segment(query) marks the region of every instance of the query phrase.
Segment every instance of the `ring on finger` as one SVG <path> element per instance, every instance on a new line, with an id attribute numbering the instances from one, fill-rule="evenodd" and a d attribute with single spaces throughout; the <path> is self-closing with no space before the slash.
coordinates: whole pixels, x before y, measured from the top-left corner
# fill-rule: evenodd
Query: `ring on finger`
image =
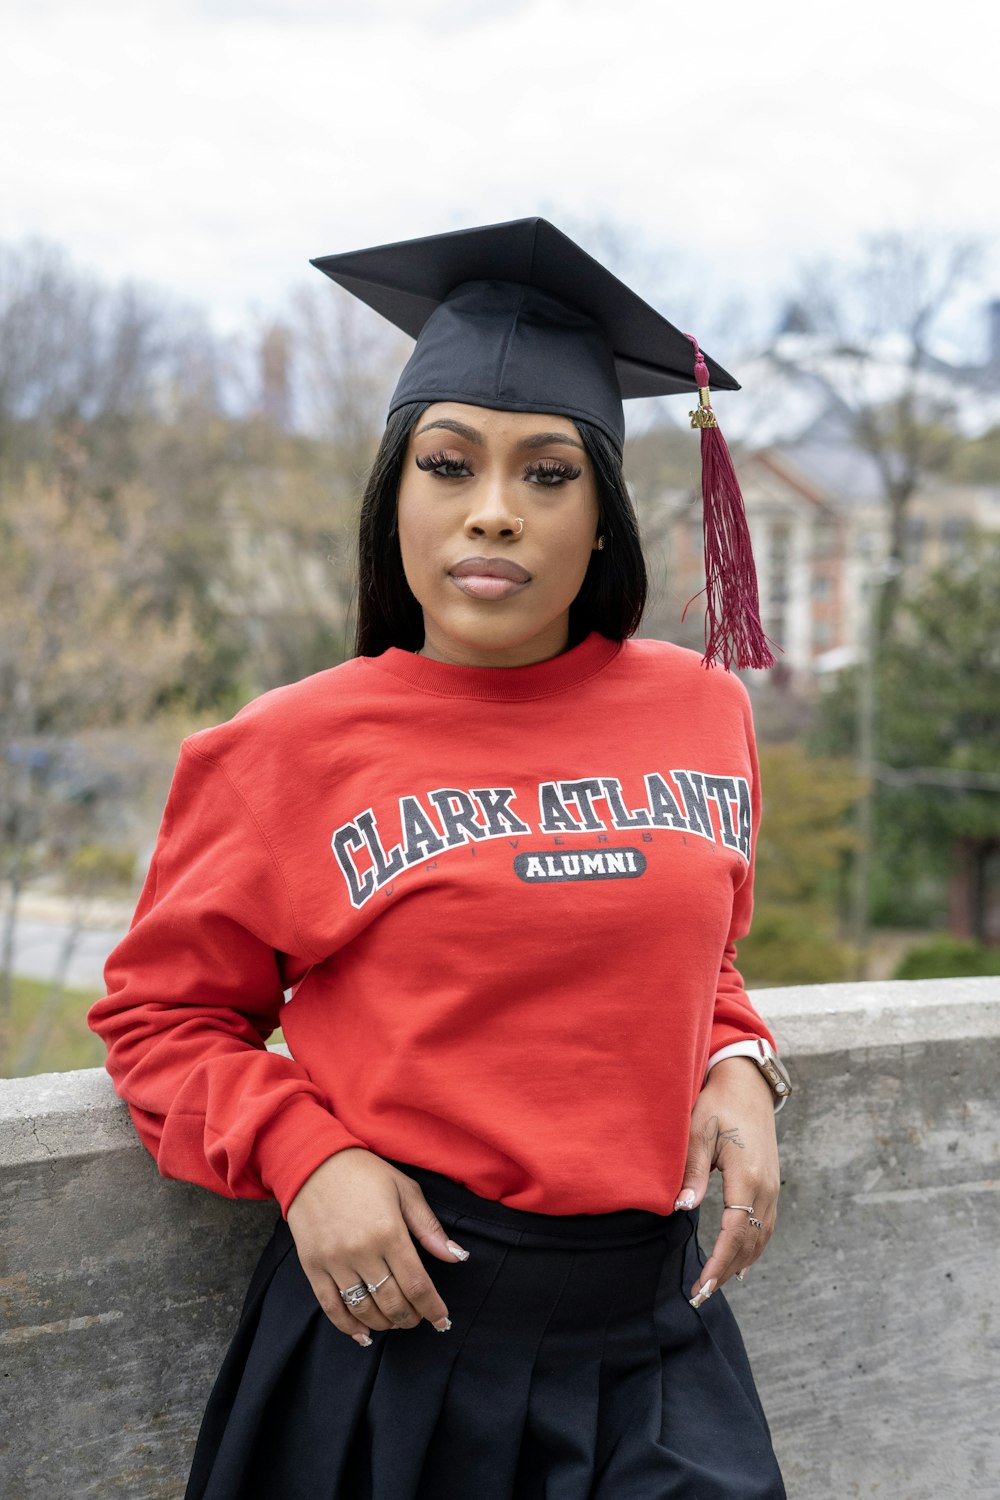
<path id="1" fill-rule="evenodd" d="M 724 1203 L 724 1209 L 731 1210 L 737 1210 L 745 1212 L 752 1217 L 754 1211 L 754 1205 L 748 1205 Z"/>
<path id="2" fill-rule="evenodd" d="M 374 1295 L 377 1291 L 386 1281 L 392 1277 L 393 1273 L 390 1272 L 378 1282 L 373 1284 L 371 1283 L 367 1284 L 367 1290 L 369 1294 Z"/>
<path id="3" fill-rule="evenodd" d="M 353 1308 L 357 1306 L 371 1294 L 366 1283 L 357 1283 L 345 1289 L 340 1289 L 340 1294 L 346 1306 Z"/>

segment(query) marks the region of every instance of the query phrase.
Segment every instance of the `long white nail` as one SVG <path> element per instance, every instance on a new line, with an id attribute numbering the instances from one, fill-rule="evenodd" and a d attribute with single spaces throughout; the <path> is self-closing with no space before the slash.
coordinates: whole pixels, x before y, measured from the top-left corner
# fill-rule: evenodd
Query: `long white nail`
<path id="1" fill-rule="evenodd" d="M 433 1325 L 438 1332 L 445 1332 L 450 1330 L 452 1326 L 451 1319 L 446 1317 L 439 1322 L 435 1322 Z"/>
<path id="2" fill-rule="evenodd" d="M 373 1342 L 372 1338 L 366 1334 L 356 1334 L 351 1336 L 358 1345 L 365 1348 L 372 1346 Z"/>
<path id="3" fill-rule="evenodd" d="M 699 1308 L 711 1295 L 716 1285 L 714 1277 L 705 1282 L 698 1293 L 694 1297 L 690 1299 L 690 1305 L 695 1308 Z"/>
<path id="4" fill-rule="evenodd" d="M 447 1240 L 447 1249 L 458 1259 L 464 1261 L 469 1258 L 469 1252 L 463 1249 L 453 1241 Z"/>
<path id="5" fill-rule="evenodd" d="M 693 1190 L 686 1190 L 678 1196 L 673 1207 L 675 1211 L 689 1210 L 694 1207 L 695 1194 Z"/>

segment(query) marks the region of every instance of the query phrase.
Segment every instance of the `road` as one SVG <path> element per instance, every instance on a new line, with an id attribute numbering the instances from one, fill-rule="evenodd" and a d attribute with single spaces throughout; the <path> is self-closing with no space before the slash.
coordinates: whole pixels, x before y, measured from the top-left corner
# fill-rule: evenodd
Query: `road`
<path id="1" fill-rule="evenodd" d="M 18 923 L 15 944 L 14 973 L 23 977 L 45 980 L 52 979 L 68 929 L 64 923 L 23 917 Z M 68 970 L 67 985 L 72 988 L 99 989 L 103 987 L 102 971 L 105 959 L 126 930 L 122 929 L 85 929 L 79 935 L 75 951 Z"/>

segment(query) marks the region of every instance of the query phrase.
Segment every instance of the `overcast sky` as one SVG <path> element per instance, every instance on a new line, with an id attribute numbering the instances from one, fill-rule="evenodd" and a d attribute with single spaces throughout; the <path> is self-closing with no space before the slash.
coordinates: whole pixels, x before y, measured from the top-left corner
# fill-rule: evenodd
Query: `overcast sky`
<path id="1" fill-rule="evenodd" d="M 996 237 L 981 296 L 1000 295 L 1000 202 L 996 163 L 1000 139 L 997 8 L 981 0 L 952 5 L 844 0 L 835 5 L 760 0 L 351 0 L 3 0 L 0 28 L 0 240 L 39 236 L 65 244 L 79 266 L 160 285 L 207 308 L 219 328 L 279 306 L 289 285 L 313 276 L 309 256 L 539 212 L 571 230 L 607 222 L 645 257 L 675 268 L 676 289 L 654 288 L 666 316 L 687 326 L 690 305 L 741 296 L 760 307 L 788 284 L 797 258 L 846 251 L 862 233 L 893 227 Z"/>

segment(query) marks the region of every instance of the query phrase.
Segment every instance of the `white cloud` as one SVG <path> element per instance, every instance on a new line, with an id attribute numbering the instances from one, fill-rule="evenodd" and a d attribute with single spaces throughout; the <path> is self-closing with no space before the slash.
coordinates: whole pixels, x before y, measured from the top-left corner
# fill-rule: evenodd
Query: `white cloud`
<path id="1" fill-rule="evenodd" d="M 730 292 L 775 281 L 801 253 L 844 250 L 859 230 L 931 223 L 961 232 L 995 233 L 1000 225 L 1000 199 L 989 190 L 998 111 L 986 5 L 966 6 L 961 37 L 937 14 L 924 21 L 912 5 L 845 0 L 834 12 L 772 0 L 680 7 L 653 0 L 528 0 L 509 4 L 434 0 L 159 0 L 18 0 L 9 7 L 0 75 L 0 236 L 39 234 L 69 245 L 79 260 L 106 272 L 156 281 L 210 305 L 223 321 L 238 321 L 248 303 L 273 304 L 291 281 L 308 274 L 309 255 L 539 211 L 593 221 L 604 215 L 704 261 L 706 282 Z"/>

